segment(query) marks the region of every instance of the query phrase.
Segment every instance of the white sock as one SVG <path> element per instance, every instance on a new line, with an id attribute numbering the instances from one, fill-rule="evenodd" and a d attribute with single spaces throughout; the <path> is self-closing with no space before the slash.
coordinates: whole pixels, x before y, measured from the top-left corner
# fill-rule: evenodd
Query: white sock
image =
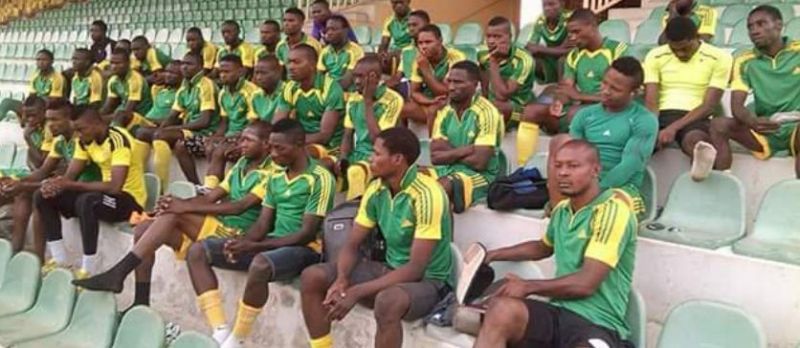
<path id="1" fill-rule="evenodd" d="M 96 255 L 84 255 L 82 259 L 82 269 L 86 271 L 90 274 L 92 275 L 96 274 L 98 270 L 97 269 L 99 258 L 99 254 L 94 254 Z"/>
<path id="2" fill-rule="evenodd" d="M 228 336 L 232 336 L 229 328 L 227 325 L 223 325 L 213 329 L 212 337 L 215 341 L 221 345 L 230 337 Z"/>
<path id="3" fill-rule="evenodd" d="M 220 346 L 220 348 L 243 348 L 244 346 L 244 340 L 238 338 L 231 334 Z"/>
<path id="4" fill-rule="evenodd" d="M 700 141 L 695 146 L 693 150 L 693 158 L 691 170 L 691 176 L 693 180 L 698 181 L 706 180 L 710 174 L 713 168 L 717 153 L 716 149 L 710 144 L 706 142 Z"/>
<path id="5" fill-rule="evenodd" d="M 63 240 L 57 240 L 53 241 L 48 241 L 47 246 L 50 252 L 53 259 L 61 266 L 65 266 L 68 264 L 67 255 L 66 249 L 65 249 Z"/>

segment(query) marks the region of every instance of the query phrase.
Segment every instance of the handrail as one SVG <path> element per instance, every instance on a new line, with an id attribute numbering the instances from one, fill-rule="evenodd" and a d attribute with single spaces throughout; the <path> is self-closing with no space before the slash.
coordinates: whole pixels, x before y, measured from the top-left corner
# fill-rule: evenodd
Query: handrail
<path id="1" fill-rule="evenodd" d="M 617 4 L 623 1 L 621 0 L 583 0 L 583 8 L 590 9 L 593 13 L 597 14 L 607 10 Z"/>

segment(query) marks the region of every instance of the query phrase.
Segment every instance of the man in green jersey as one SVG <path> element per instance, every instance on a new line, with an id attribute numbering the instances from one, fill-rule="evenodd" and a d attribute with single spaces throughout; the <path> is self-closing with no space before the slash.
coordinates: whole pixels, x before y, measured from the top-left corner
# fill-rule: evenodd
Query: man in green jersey
<path id="1" fill-rule="evenodd" d="M 267 55 L 257 61 L 254 71 L 253 82 L 262 89 L 263 93 L 257 93 L 253 100 L 253 104 L 255 111 L 255 115 L 247 115 L 250 121 L 257 119 L 271 123 L 286 85 L 283 80 L 285 74 L 285 70 L 275 55 Z M 251 117 L 256 115 L 256 118 Z"/>
<path id="2" fill-rule="evenodd" d="M 553 175 L 557 177 L 559 190 L 566 198 L 555 207 L 545 233 L 540 240 L 526 242 L 513 246 L 489 251 L 484 262 L 505 261 L 540 260 L 553 256 L 555 260 L 555 279 L 526 280 L 513 275 L 507 276 L 504 283 L 492 296 L 475 344 L 476 348 L 516 347 L 629 347 L 630 329 L 627 324 L 626 315 L 635 264 L 637 223 L 635 215 L 630 209 L 627 195 L 617 190 L 600 188 L 599 180 L 601 165 L 597 151 L 591 144 L 582 140 L 571 140 L 557 149 Z M 550 298 L 549 303 L 528 298 L 531 294 Z"/>
<path id="3" fill-rule="evenodd" d="M 35 95 L 48 100 L 61 99 L 66 97 L 65 93 L 66 83 L 64 76 L 60 72 L 55 70 L 53 66 L 54 57 L 52 52 L 46 49 L 37 52 L 36 57 L 36 72 L 31 79 L 28 88 L 29 95 Z"/>
<path id="4" fill-rule="evenodd" d="M 347 177 L 347 200 L 352 200 L 363 195 L 367 185 L 372 178 L 369 168 L 369 159 L 373 152 L 373 142 L 379 133 L 386 129 L 394 127 L 398 124 L 399 116 L 403 106 L 403 99 L 399 94 L 380 82 L 381 72 L 381 65 L 378 56 L 369 54 L 358 62 L 353 73 L 356 94 L 352 95 L 347 103 L 344 124 L 345 129 L 341 149 L 341 158 L 334 170 L 338 177 Z"/>
<path id="5" fill-rule="evenodd" d="M 140 126 L 154 126 L 154 123 L 144 117 L 152 106 L 149 84 L 140 72 L 131 69 L 129 51 L 117 47 L 112 53 L 110 59 L 110 67 L 112 75 L 108 82 L 106 102 L 99 111 L 106 121 L 110 121 L 129 130 L 133 130 Z"/>
<path id="6" fill-rule="evenodd" d="M 322 164 L 330 169 L 336 163 L 343 132 L 342 121 L 344 110 L 344 99 L 343 92 L 339 84 L 328 76 L 316 70 L 317 58 L 316 50 L 309 45 L 301 44 L 290 50 L 288 69 L 291 80 L 287 83 L 273 119 L 277 121 L 291 116 L 302 124 L 306 134 L 305 139 L 312 157 L 319 159 Z"/>
<path id="7" fill-rule="evenodd" d="M 698 35 L 700 39 L 707 43 L 711 43 L 716 33 L 718 23 L 717 12 L 714 7 L 699 4 L 697 0 L 670 0 L 668 5 L 662 18 L 662 30 L 666 28 L 667 23 L 672 19 L 678 17 L 685 17 L 691 19 L 698 29 Z M 667 40 L 665 33 L 662 32 L 658 40 L 658 44 L 665 44 Z"/>
<path id="8" fill-rule="evenodd" d="M 270 19 L 263 22 L 259 28 L 260 40 L 260 47 L 255 48 L 255 59 L 257 60 L 269 55 L 275 55 L 276 51 L 277 45 L 281 39 L 281 26 L 277 21 Z"/>
<path id="9" fill-rule="evenodd" d="M 73 75 L 71 83 L 71 101 L 75 106 L 86 105 L 91 105 L 99 108 L 104 100 L 104 82 L 101 72 L 92 64 L 93 53 L 87 49 L 83 48 L 78 48 L 73 52 L 72 59 L 72 65 Z"/>
<path id="10" fill-rule="evenodd" d="M 386 348 L 401 347 L 403 334 L 402 321 L 419 319 L 429 314 L 437 303 L 450 292 L 454 261 L 450 248 L 452 233 L 452 222 L 446 194 L 434 179 L 421 173 L 415 163 L 420 153 L 419 140 L 410 130 L 402 127 L 395 127 L 383 131 L 376 137 L 374 151 L 370 161 L 371 172 L 378 179 L 371 182 L 362 199 L 352 228 L 344 245 L 338 253 L 338 259 L 310 267 L 301 275 L 301 297 L 303 313 L 312 348 L 331 348 L 333 344 L 331 334 L 331 321 L 341 321 L 352 309 L 357 302 L 373 307 L 377 327 L 374 347 Z M 386 243 L 386 257 L 384 262 L 362 259 L 359 255 L 359 247 L 372 233 L 382 233 Z"/>
<path id="11" fill-rule="evenodd" d="M 569 132 L 569 125 L 576 112 L 586 105 L 601 102 L 600 86 L 606 71 L 613 61 L 627 53 L 627 45 L 604 37 L 600 33 L 595 15 L 589 10 L 580 9 L 573 12 L 567 23 L 570 42 L 577 46 L 567 54 L 564 64 L 563 76 L 555 92 L 556 99 L 549 104 L 532 103 L 525 107 L 521 119 L 518 143 L 523 150 L 518 153 L 518 163 L 525 163 L 531 155 L 536 153 L 539 129 L 542 128 L 551 134 L 564 133 Z M 535 133 L 528 129 L 536 129 Z"/>
<path id="12" fill-rule="evenodd" d="M 181 61 L 173 60 L 160 72 L 161 78 L 160 84 L 154 85 L 151 89 L 151 94 L 153 98 L 153 106 L 144 117 L 155 124 L 153 127 L 143 126 L 138 127 L 133 133 L 136 138 L 148 144 L 152 142 L 154 135 L 160 124 L 169 117 L 176 97 L 177 91 L 183 79 L 181 69 Z"/>
<path id="13" fill-rule="evenodd" d="M 203 240 L 189 248 L 188 265 L 199 304 L 213 330 L 213 337 L 225 348 L 241 347 L 249 334 L 255 320 L 269 298 L 269 282 L 290 280 L 300 275 L 304 268 L 319 261 L 321 248 L 318 239 L 324 217 L 332 207 L 335 190 L 335 181 L 331 173 L 308 156 L 305 150 L 304 132 L 301 125 L 295 120 L 285 119 L 275 123 L 270 137 L 271 155 L 274 162 L 283 168 L 267 179 L 260 215 L 248 230 L 244 230 L 241 237 L 234 238 L 230 237 Z M 232 329 L 227 324 L 217 283 L 212 266 L 248 272 L 247 280 Z"/>
<path id="14" fill-rule="evenodd" d="M 560 63 L 562 59 L 571 49 L 572 44 L 567 38 L 567 21 L 571 12 L 564 8 L 563 0 L 542 0 L 542 15 L 539 16 L 535 23 L 526 47 L 535 60 L 535 74 L 538 82 L 545 84 L 558 82 L 559 79 Z"/>
<path id="15" fill-rule="evenodd" d="M 286 38 L 281 39 L 277 45 L 275 52 L 282 64 L 288 67 L 289 61 L 289 55 L 290 51 L 299 45 L 304 44 L 313 47 L 318 56 L 321 51 L 323 46 L 317 40 L 303 31 L 304 23 L 306 17 L 304 12 L 296 7 L 287 8 L 283 16 L 283 31 Z"/>
<path id="16" fill-rule="evenodd" d="M 800 111 L 800 96 L 797 92 L 800 88 L 800 41 L 790 39 L 782 36 L 783 20 L 780 11 L 770 5 L 761 5 L 752 10 L 747 19 L 749 34 L 755 48 L 748 50 L 735 59 L 731 89 L 731 110 L 734 118 L 714 118 L 711 123 L 711 139 L 717 153 L 714 169 L 727 170 L 733 165 L 729 139 L 736 141 L 751 151 L 756 158 L 767 159 L 779 151 L 787 151 L 795 157 L 795 169 L 797 177 L 800 178 L 800 159 L 797 155 L 800 150 L 800 135 L 798 135 L 798 115 Z M 701 179 L 707 177 L 710 165 L 692 167 L 692 178 Z M 750 91 L 754 95 L 755 107 L 752 111 L 744 105 Z"/>
<path id="17" fill-rule="evenodd" d="M 486 31 L 486 43 L 487 49 L 478 52 L 478 59 L 482 72 L 482 92 L 499 110 L 505 121 L 518 120 L 525 105 L 529 103 L 533 96 L 532 90 L 535 78 L 533 71 L 534 65 L 534 60 L 526 50 L 516 47 L 512 41 L 512 24 L 506 17 L 493 17 L 489 22 Z"/>
<path id="18" fill-rule="evenodd" d="M 350 91 L 353 81 L 353 70 L 356 64 L 364 55 L 364 51 L 360 46 L 349 39 L 347 34 L 350 29 L 350 25 L 346 18 L 340 15 L 330 15 L 330 17 L 327 21 L 325 32 L 326 45 L 322 50 L 319 57 L 318 70 L 329 75 L 333 79 L 338 81 L 344 91 Z"/>
<path id="19" fill-rule="evenodd" d="M 232 169 L 222 184 L 204 195 L 188 199 L 183 199 L 168 195 L 163 196 L 157 201 L 155 219 L 139 224 L 134 231 L 134 247 L 119 262 L 108 270 L 95 276 L 76 283 L 86 289 L 119 292 L 123 290 L 124 280 L 129 273 L 135 270 L 136 282 L 134 305 L 149 305 L 151 273 L 156 251 L 163 245 L 167 245 L 174 250 L 178 258 L 184 258 L 192 241 L 208 238 L 234 237 L 247 230 L 258 219 L 259 203 L 265 195 L 264 181 L 271 175 L 275 168 L 269 156 L 269 145 L 270 125 L 262 122 L 257 122 L 247 127 L 239 143 L 243 156 Z"/>
<path id="20" fill-rule="evenodd" d="M 409 80 L 413 72 L 418 53 L 416 45 L 416 39 L 420 30 L 424 27 L 430 24 L 430 18 L 428 13 L 423 10 L 415 10 L 408 14 L 408 30 L 413 40 L 413 44 L 406 47 L 401 50 L 396 64 L 392 64 L 392 69 L 390 78 L 384 82 L 397 91 L 407 100 L 410 95 L 410 89 Z"/>
<path id="21" fill-rule="evenodd" d="M 489 185 L 497 176 L 505 171 L 505 165 L 502 158 L 501 143 L 505 129 L 503 119 L 499 112 L 489 100 L 476 92 L 480 79 L 480 72 L 477 65 L 469 61 L 462 61 L 453 66 L 447 78 L 449 93 L 449 105 L 445 105 L 437 114 L 431 137 L 431 161 L 434 165 L 435 173 L 448 195 L 456 213 L 461 213 L 474 203 L 486 197 Z"/>
<path id="22" fill-rule="evenodd" d="M 395 54 L 404 48 L 413 44 L 412 37 L 408 29 L 408 16 L 411 11 L 410 4 L 411 0 L 391 0 L 390 2 L 394 15 L 388 18 L 384 23 L 382 33 L 382 38 L 379 46 L 378 53 L 384 58 L 388 56 L 387 53 Z"/>
<path id="23" fill-rule="evenodd" d="M 254 57 L 255 51 L 251 44 L 244 41 L 240 36 L 241 32 L 239 23 L 234 20 L 227 20 L 222 23 L 221 30 L 225 45 L 218 50 L 217 55 L 215 68 L 219 69 L 219 63 L 221 58 L 230 54 L 239 56 L 246 70 L 247 77 L 251 75 L 255 59 Z M 212 73 L 211 77 L 216 78 L 219 72 L 215 69 Z"/>
<path id="24" fill-rule="evenodd" d="M 132 39 L 131 46 L 131 68 L 140 72 L 145 76 L 149 84 L 157 84 L 161 82 L 158 72 L 160 71 L 172 60 L 170 56 L 151 45 L 145 36 L 137 36 Z"/>

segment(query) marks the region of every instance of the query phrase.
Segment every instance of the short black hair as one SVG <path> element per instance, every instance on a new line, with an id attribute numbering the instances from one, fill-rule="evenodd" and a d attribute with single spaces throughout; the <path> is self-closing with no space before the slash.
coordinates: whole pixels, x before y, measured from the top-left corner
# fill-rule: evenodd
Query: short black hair
<path id="1" fill-rule="evenodd" d="M 403 127 L 394 127 L 381 131 L 376 137 L 383 140 L 383 145 L 391 155 L 399 154 L 403 156 L 409 166 L 410 165 L 414 164 L 417 160 L 420 154 L 420 147 L 419 140 L 413 132 L 407 128 Z"/>
<path id="2" fill-rule="evenodd" d="M 567 22 L 574 22 L 579 21 L 593 26 L 597 26 L 598 22 L 597 23 L 597 18 L 594 13 L 590 10 L 586 9 L 575 9 L 569 18 Z"/>
<path id="3" fill-rule="evenodd" d="M 672 42 L 677 42 L 695 39 L 697 36 L 697 27 L 691 18 L 679 16 L 669 20 L 664 31 L 667 41 Z"/>
<path id="4" fill-rule="evenodd" d="M 132 43 L 137 42 L 143 43 L 147 45 L 149 45 L 149 40 L 143 35 L 137 35 L 139 36 L 135 36 L 132 40 Z"/>
<path id="5" fill-rule="evenodd" d="M 79 54 L 86 55 L 91 59 L 95 58 L 94 57 L 93 53 L 88 49 L 83 47 L 79 47 L 81 48 L 76 48 L 73 52 L 73 54 L 77 53 Z"/>
<path id="6" fill-rule="evenodd" d="M 270 133 L 272 132 L 272 126 L 269 122 L 265 122 L 261 120 L 254 120 L 246 127 L 254 130 L 259 138 L 263 141 L 268 141 Z"/>
<path id="7" fill-rule="evenodd" d="M 290 7 L 285 10 L 284 14 L 291 14 L 299 16 L 303 22 L 306 18 L 305 14 L 303 11 L 296 7 Z"/>
<path id="8" fill-rule="evenodd" d="M 96 108 L 89 105 L 81 105 L 73 108 L 73 120 L 81 120 L 85 119 L 89 121 L 97 121 L 98 123 L 102 123 L 102 119 L 100 116 L 99 112 Z"/>
<path id="9" fill-rule="evenodd" d="M 438 40 L 442 40 L 442 34 L 441 30 L 437 25 L 433 24 L 428 24 L 424 26 L 419 30 L 419 33 L 425 32 L 432 33 Z"/>
<path id="10" fill-rule="evenodd" d="M 276 55 L 272 54 L 268 54 L 258 59 L 256 63 L 263 63 L 261 62 L 273 64 L 282 67 L 282 63 L 281 62 Z"/>
<path id="11" fill-rule="evenodd" d="M 375 53 L 369 52 L 371 53 L 365 53 L 365 54 L 357 63 L 357 65 L 370 65 L 374 67 L 380 72 L 382 68 L 382 65 L 381 60 L 377 54 Z"/>
<path id="12" fill-rule="evenodd" d="M 225 62 L 234 64 L 241 67 L 243 64 L 241 58 L 238 56 L 233 54 L 229 54 L 220 58 L 219 61 L 220 64 Z"/>
<path id="13" fill-rule="evenodd" d="M 576 139 L 571 139 L 565 142 L 557 149 L 556 153 L 566 148 L 573 148 L 590 151 L 592 158 L 595 163 L 599 164 L 599 153 L 597 149 L 593 144 L 586 140 L 582 139 Z"/>
<path id="14" fill-rule="evenodd" d="M 328 21 L 334 20 L 339 22 L 342 24 L 343 28 L 348 29 L 350 28 L 350 24 L 348 20 L 344 16 L 337 14 L 332 14 L 328 19 Z"/>
<path id="15" fill-rule="evenodd" d="M 42 49 L 38 51 L 36 55 L 43 54 L 47 56 L 50 60 L 54 60 L 54 57 L 53 52 L 47 49 Z"/>
<path id="16" fill-rule="evenodd" d="M 201 54 L 196 52 L 187 51 L 184 55 L 184 61 L 188 58 L 194 59 L 197 62 L 203 64 L 204 60 Z M 223 56 L 225 57 L 220 58 L 220 61 L 224 58 L 227 56 Z"/>
<path id="17" fill-rule="evenodd" d="M 427 23 L 430 23 L 431 21 L 429 14 L 426 11 L 422 10 L 415 10 L 411 12 L 410 11 L 409 16 L 413 16 L 417 17 L 421 19 Z"/>
<path id="18" fill-rule="evenodd" d="M 96 20 L 91 23 L 91 26 L 95 26 L 99 27 L 102 31 L 106 32 L 108 31 L 108 27 L 106 23 L 102 20 Z"/>
<path id="19" fill-rule="evenodd" d="M 267 25 L 275 27 L 279 32 L 281 29 L 280 23 L 275 20 L 271 19 L 267 19 L 269 20 L 266 20 L 261 24 L 266 25 Z"/>
<path id="20" fill-rule="evenodd" d="M 121 48 L 116 48 L 112 51 L 111 55 L 113 56 L 115 55 L 124 56 L 125 58 L 129 60 L 130 58 L 130 54 L 129 50 L 119 47 Z"/>
<path id="21" fill-rule="evenodd" d="M 625 76 L 633 80 L 634 84 L 633 88 L 638 89 L 642 85 L 644 78 L 644 72 L 642 67 L 639 61 L 635 58 L 625 56 L 627 57 L 621 57 L 612 62 L 611 68 Z"/>
<path id="22" fill-rule="evenodd" d="M 119 39 L 117 41 L 118 46 L 121 43 L 127 43 L 129 46 L 131 43 L 131 41 L 127 39 L 123 38 Z"/>
<path id="23" fill-rule="evenodd" d="M 479 66 L 475 63 L 467 60 L 463 60 L 454 64 L 450 69 L 451 70 L 459 69 L 465 71 L 470 79 L 474 81 L 481 81 L 481 75 Z"/>
<path id="24" fill-rule="evenodd" d="M 241 31 L 241 29 L 239 24 L 237 21 L 230 19 L 229 20 L 225 20 L 222 24 L 222 26 L 234 26 L 237 31 Z"/>
<path id="25" fill-rule="evenodd" d="M 311 5 L 323 5 L 327 8 L 331 7 L 330 6 L 329 2 L 325 0 L 314 0 Z"/>
<path id="26" fill-rule="evenodd" d="M 306 55 L 309 58 L 314 62 L 316 62 L 318 58 L 318 54 L 316 50 L 311 46 L 307 44 L 301 44 L 296 46 L 291 49 L 292 51 L 297 50 L 303 51 Z"/>
<path id="27" fill-rule="evenodd" d="M 25 107 L 40 107 L 44 109 L 46 106 L 46 101 L 42 98 L 36 95 L 30 95 L 24 100 L 22 105 Z"/>
<path id="28" fill-rule="evenodd" d="M 498 26 L 504 26 L 506 30 L 507 30 L 509 34 L 513 34 L 513 26 L 511 22 L 508 18 L 501 16 L 495 16 L 489 20 L 488 25 L 489 26 L 493 27 Z"/>
<path id="29" fill-rule="evenodd" d="M 298 144 L 305 144 L 305 132 L 302 126 L 299 121 L 292 119 L 286 118 L 280 120 L 273 124 L 272 129 L 272 133 L 283 134 L 287 136 L 293 143 Z"/>
<path id="30" fill-rule="evenodd" d="M 72 112 L 73 106 L 68 100 L 64 99 L 54 99 L 47 103 L 47 110 L 65 110 L 68 118 L 72 118 Z"/>
<path id="31" fill-rule="evenodd" d="M 203 34 L 201 29 L 197 27 L 190 27 L 190 28 L 186 30 L 186 34 L 193 33 L 203 38 Z"/>
<path id="32" fill-rule="evenodd" d="M 776 7 L 769 5 L 760 5 L 751 10 L 748 16 L 748 18 L 754 14 L 759 12 L 763 12 L 767 14 L 771 19 L 776 20 L 783 21 L 783 17 L 781 12 Z"/>

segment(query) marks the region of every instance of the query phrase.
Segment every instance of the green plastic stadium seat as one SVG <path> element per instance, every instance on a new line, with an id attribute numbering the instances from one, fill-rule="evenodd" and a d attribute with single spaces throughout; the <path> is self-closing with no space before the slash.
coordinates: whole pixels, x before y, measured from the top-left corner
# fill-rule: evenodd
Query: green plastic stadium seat
<path id="1" fill-rule="evenodd" d="M 432 165 L 431 159 L 430 146 L 430 139 L 420 139 L 420 154 L 418 159 L 417 164 L 421 166 L 428 166 Z"/>
<path id="2" fill-rule="evenodd" d="M 453 259 L 454 266 L 451 274 L 451 278 L 452 284 L 458 284 L 459 277 L 462 272 L 463 267 L 464 263 L 464 259 L 462 254 L 459 249 L 455 244 L 451 242 L 450 244 L 450 248 Z"/>
<path id="3" fill-rule="evenodd" d="M 599 29 L 602 35 L 610 39 L 625 43 L 629 43 L 631 35 L 630 34 L 630 30 L 626 21 L 622 20 L 617 20 L 613 19 L 611 20 L 607 20 L 599 25 Z"/>
<path id="4" fill-rule="evenodd" d="M 718 348 L 761 348 L 766 347 L 765 335 L 757 318 L 732 305 L 709 301 L 694 300 L 685 302 L 671 310 L 662 329 L 657 347 L 662 348 L 693 347 Z"/>
<path id="5" fill-rule="evenodd" d="M 436 25 L 438 26 L 441 32 L 442 36 L 443 44 L 447 45 L 448 44 L 452 43 L 452 30 L 450 25 L 446 23 L 437 23 Z"/>
<path id="6" fill-rule="evenodd" d="M 708 0 L 708 5 L 711 6 L 723 6 L 738 5 L 743 3 L 745 1 L 741 0 Z"/>
<path id="7" fill-rule="evenodd" d="M 191 198 L 196 196 L 196 192 L 195 188 L 193 184 L 187 181 L 174 181 L 169 183 L 167 193 L 177 197 L 186 199 Z"/>
<path id="8" fill-rule="evenodd" d="M 752 6 L 738 3 L 726 7 L 719 16 L 718 25 L 722 25 L 728 27 L 732 27 L 738 23 L 742 19 L 746 18 Z"/>
<path id="9" fill-rule="evenodd" d="M 147 199 L 144 207 L 145 211 L 150 211 L 154 208 L 156 200 L 160 194 L 162 185 L 159 178 L 155 174 L 151 173 L 145 173 L 144 177 L 145 181 L 145 185 L 147 193 Z"/>
<path id="10" fill-rule="evenodd" d="M 13 143 L 2 143 L 0 146 L 0 169 L 7 169 L 12 167 L 13 162 L 15 154 L 15 149 L 16 145 Z"/>
<path id="11" fill-rule="evenodd" d="M 9 346 L 23 341 L 46 336 L 62 330 L 68 325 L 76 297 L 76 289 L 71 283 L 73 276 L 68 270 L 56 269 L 45 276 L 40 289 L 36 303 L 27 311 L 18 314 L 0 318 L 0 345 Z"/>
<path id="12" fill-rule="evenodd" d="M 787 226 L 797 226 L 800 221 L 800 216 L 796 213 L 798 209 L 797 194 L 800 194 L 800 181 L 792 180 L 787 180 L 774 185 L 767 191 L 761 203 L 750 235 L 733 245 L 733 251 L 739 254 L 781 262 L 785 262 L 800 265 L 800 235 L 795 228 L 791 228 Z"/>
<path id="13" fill-rule="evenodd" d="M 741 20 L 734 26 L 729 39 L 727 46 L 732 47 L 748 46 L 752 44 L 751 43 L 748 33 L 747 24 L 746 20 Z"/>
<path id="14" fill-rule="evenodd" d="M 494 269 L 494 282 L 502 279 L 509 274 L 513 274 L 523 279 L 529 280 L 538 279 L 544 279 L 544 275 L 540 267 L 534 261 L 521 261 L 517 262 L 513 261 L 496 261 L 491 263 L 491 267 Z"/>
<path id="15" fill-rule="evenodd" d="M 640 235 L 666 241 L 710 249 L 714 249 L 731 244 L 745 235 L 745 213 L 744 190 L 741 182 L 734 176 L 719 172 L 712 172 L 709 178 L 701 182 L 696 182 L 691 179 L 689 173 L 685 173 L 678 177 L 673 184 L 663 211 L 659 217 L 651 223 L 643 223 L 640 229 Z"/>
<path id="16" fill-rule="evenodd" d="M 774 3 L 773 1 L 769 1 L 764 4 L 769 4 L 774 7 L 778 9 L 781 13 L 784 23 L 789 21 L 795 18 L 795 14 L 794 5 L 789 3 Z"/>
<path id="17" fill-rule="evenodd" d="M 181 60 L 188 51 L 188 49 L 185 44 L 182 43 L 172 44 L 172 58 L 177 60 Z"/>
<path id="18" fill-rule="evenodd" d="M 775 2 L 771 0 L 746 0 L 745 3 L 748 4 L 756 5 L 767 4 L 772 4 Z"/>
<path id="19" fill-rule="evenodd" d="M 726 43 L 725 41 L 726 39 L 726 26 L 719 23 L 716 27 L 714 36 L 712 39 L 712 44 L 718 47 L 724 47 Z"/>
<path id="20" fill-rule="evenodd" d="M 218 345 L 212 338 L 194 331 L 188 331 L 181 334 L 170 346 L 170 348 L 217 348 Z"/>
<path id="21" fill-rule="evenodd" d="M 126 312 L 120 323 L 112 348 L 141 348 L 164 347 L 165 328 L 163 319 L 153 310 L 145 306 L 137 306 Z"/>
<path id="22" fill-rule="evenodd" d="M 480 45 L 483 40 L 483 32 L 480 24 L 473 22 L 467 22 L 458 27 L 458 28 L 453 39 L 453 45 L 462 46 L 469 46 L 467 45 L 475 46 Z"/>
<path id="23" fill-rule="evenodd" d="M 661 5 L 654 8 L 653 8 L 648 17 L 648 19 L 658 19 L 660 24 L 660 22 L 665 14 L 666 14 L 666 7 L 665 5 Z"/>
<path id="24" fill-rule="evenodd" d="M 12 254 L 12 249 L 11 245 L 9 241 L 5 239 L 0 239 L 0 279 L 2 279 L 5 273 L 7 266 Z"/>
<path id="25" fill-rule="evenodd" d="M 630 294 L 628 306 L 626 312 L 626 319 L 630 332 L 629 342 L 633 343 L 635 347 L 647 347 L 646 342 L 646 327 L 647 323 L 645 302 L 641 294 L 636 289 L 632 288 Z"/>
<path id="26" fill-rule="evenodd" d="M 155 43 L 167 43 L 168 41 L 169 35 L 170 33 L 168 29 L 164 28 L 163 28 L 161 29 L 160 29 L 155 33 L 154 40 Z"/>
<path id="27" fill-rule="evenodd" d="M 160 51 L 166 55 L 167 56 L 171 56 L 171 47 L 169 44 L 161 43 L 162 44 L 157 44 L 155 45 L 156 49 Z"/>
<path id="28" fill-rule="evenodd" d="M 99 292 L 83 290 L 79 296 L 69 323 L 65 329 L 53 335 L 25 342 L 15 346 L 15 348 L 30 348 L 49 347 L 72 348 L 103 348 L 111 345 L 116 324 L 116 306 L 113 294 L 108 292 Z"/>
<path id="29" fill-rule="evenodd" d="M 532 22 L 527 24 L 523 27 L 520 30 L 518 35 L 516 39 L 516 42 L 517 46 L 524 47 L 526 46 L 532 34 L 535 23 Z"/>
<path id="30" fill-rule="evenodd" d="M 641 188 L 640 189 L 640 193 L 645 205 L 645 212 L 642 221 L 649 221 L 656 218 L 657 210 L 657 194 L 656 175 L 654 170 L 649 166 L 647 166 Z"/>
<path id="31" fill-rule="evenodd" d="M 260 43 L 260 29 L 256 27 L 250 27 L 244 26 L 242 30 L 245 31 L 245 41 L 254 44 L 256 44 Z"/>
<path id="32" fill-rule="evenodd" d="M 23 252 L 18 253 L 12 257 L 8 263 L 0 288 L 0 316 L 4 316 L 19 313 L 29 309 L 33 305 L 40 282 L 40 261 L 36 256 L 28 252 Z"/>
<path id="33" fill-rule="evenodd" d="M 370 27 L 361 25 L 363 26 L 355 26 L 353 29 L 359 44 L 369 44 L 371 39 L 371 31 Z"/>
<path id="34" fill-rule="evenodd" d="M 27 169 L 28 167 L 27 163 L 28 157 L 28 146 L 21 145 L 16 147 L 15 155 L 14 156 L 14 160 L 11 166 L 12 169 Z"/>
<path id="35" fill-rule="evenodd" d="M 628 54 L 641 62 L 643 62 L 650 50 L 658 46 L 654 45 L 649 45 L 645 44 L 639 45 L 633 44 L 628 47 Z"/>
<path id="36" fill-rule="evenodd" d="M 455 46 L 454 48 L 462 52 L 466 56 L 467 60 L 474 61 L 472 62 L 477 62 L 477 58 L 478 48 L 475 46 L 464 45 L 462 46 Z"/>
<path id="37" fill-rule="evenodd" d="M 785 27 L 784 30 L 784 34 L 793 39 L 800 39 L 800 18 L 795 18 L 788 22 Z"/>
<path id="38" fill-rule="evenodd" d="M 216 30 L 212 32 L 211 37 L 211 42 L 219 45 L 223 45 L 224 44 L 224 40 L 222 36 L 222 34 L 220 30 Z"/>
<path id="39" fill-rule="evenodd" d="M 661 19 L 648 19 L 640 23 L 638 27 L 632 43 L 636 45 L 658 45 L 658 39 L 662 32 L 661 27 Z"/>

